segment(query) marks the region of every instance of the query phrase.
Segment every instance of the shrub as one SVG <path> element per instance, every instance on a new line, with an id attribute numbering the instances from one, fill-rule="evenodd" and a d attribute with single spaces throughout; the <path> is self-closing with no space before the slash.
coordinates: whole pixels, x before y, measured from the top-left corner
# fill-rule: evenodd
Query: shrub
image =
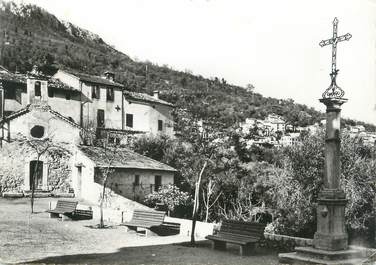
<path id="1" fill-rule="evenodd" d="M 146 204 L 152 207 L 155 207 L 159 205 L 165 206 L 169 212 L 170 216 L 184 218 L 191 217 L 192 208 L 193 204 L 192 196 L 186 192 L 180 191 L 180 189 L 174 185 L 169 184 L 160 188 L 157 192 L 154 192 L 146 196 L 145 201 Z"/>

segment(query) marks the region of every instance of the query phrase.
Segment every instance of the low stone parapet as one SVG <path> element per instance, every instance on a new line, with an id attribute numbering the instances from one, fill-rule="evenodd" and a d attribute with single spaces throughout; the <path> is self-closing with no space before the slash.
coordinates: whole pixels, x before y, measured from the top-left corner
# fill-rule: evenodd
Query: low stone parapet
<path id="1" fill-rule="evenodd" d="M 313 246 L 313 239 L 297 237 L 268 233 L 264 233 L 264 237 L 266 241 L 268 241 L 279 242 L 285 246 L 289 246 L 293 247 L 298 246 L 304 247 L 309 246 Z"/>
<path id="2" fill-rule="evenodd" d="M 24 197 L 24 194 L 21 192 L 3 192 L 2 195 L 3 198 L 20 198 Z"/>

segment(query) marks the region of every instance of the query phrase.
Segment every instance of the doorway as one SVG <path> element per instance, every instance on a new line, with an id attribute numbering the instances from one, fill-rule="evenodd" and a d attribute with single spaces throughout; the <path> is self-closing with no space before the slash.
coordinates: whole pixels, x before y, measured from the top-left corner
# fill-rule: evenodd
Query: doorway
<path id="1" fill-rule="evenodd" d="M 34 161 L 30 161 L 29 169 L 30 175 L 29 173 L 30 179 L 30 189 L 31 191 L 34 183 L 34 186 L 35 190 L 42 189 L 43 179 L 43 163 L 42 161 L 32 160 Z"/>
<path id="2" fill-rule="evenodd" d="M 80 165 L 78 165 L 76 166 L 77 170 L 77 184 L 76 188 L 75 193 L 77 197 L 81 197 L 82 189 L 82 166 Z"/>
<path id="3" fill-rule="evenodd" d="M 100 109 L 98 109 L 97 112 L 97 127 L 102 128 L 106 127 L 105 126 L 105 114 L 104 110 Z"/>
<path id="4" fill-rule="evenodd" d="M 162 177 L 159 175 L 155 175 L 154 186 L 154 191 L 158 191 L 159 189 L 162 185 Z"/>

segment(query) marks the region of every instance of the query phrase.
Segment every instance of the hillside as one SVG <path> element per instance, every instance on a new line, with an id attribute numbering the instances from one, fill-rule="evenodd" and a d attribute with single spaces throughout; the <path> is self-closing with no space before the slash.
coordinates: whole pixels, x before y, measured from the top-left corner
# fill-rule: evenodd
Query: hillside
<path id="1" fill-rule="evenodd" d="M 46 11 L 34 5 L 18 5 L 0 0 L 0 64 L 12 71 L 25 72 L 30 70 L 33 64 L 39 65 L 45 73 L 52 74 L 61 66 L 93 74 L 100 74 L 107 70 L 115 71 L 117 81 L 123 83 L 130 90 L 150 93 L 154 90 L 160 90 L 162 98 L 176 104 L 178 108 L 186 109 L 197 118 L 202 118 L 221 127 L 228 127 L 248 117 L 263 118 L 270 113 L 274 113 L 284 116 L 289 123 L 299 127 L 319 121 L 324 114 L 304 105 L 298 104 L 291 100 L 282 100 L 266 97 L 252 91 L 252 85 L 248 89 L 229 84 L 222 78 L 208 79 L 185 72 L 176 71 L 166 66 L 160 66 L 147 62 L 136 62 L 125 54 L 116 50 L 106 43 L 97 35 L 76 26 L 68 22 L 61 21 Z M 374 130 L 375 126 L 365 124 L 367 129 Z M 350 120 L 345 120 L 345 124 L 356 124 Z"/>

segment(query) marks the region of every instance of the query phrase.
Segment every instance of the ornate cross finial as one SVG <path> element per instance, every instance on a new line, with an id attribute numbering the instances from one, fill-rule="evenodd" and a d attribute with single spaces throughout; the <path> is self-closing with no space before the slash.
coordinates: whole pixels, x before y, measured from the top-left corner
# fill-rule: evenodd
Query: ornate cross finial
<path id="1" fill-rule="evenodd" d="M 338 37 L 337 35 L 338 25 L 338 19 L 334 17 L 333 24 L 333 36 L 331 39 L 323 40 L 318 44 L 322 47 L 332 44 L 332 70 L 330 74 L 331 78 L 331 85 L 325 91 L 322 96 L 324 98 L 341 98 L 344 96 L 344 92 L 336 83 L 336 78 L 339 70 L 336 68 L 337 48 L 337 43 L 343 41 L 348 40 L 353 36 L 349 33 Z"/>

